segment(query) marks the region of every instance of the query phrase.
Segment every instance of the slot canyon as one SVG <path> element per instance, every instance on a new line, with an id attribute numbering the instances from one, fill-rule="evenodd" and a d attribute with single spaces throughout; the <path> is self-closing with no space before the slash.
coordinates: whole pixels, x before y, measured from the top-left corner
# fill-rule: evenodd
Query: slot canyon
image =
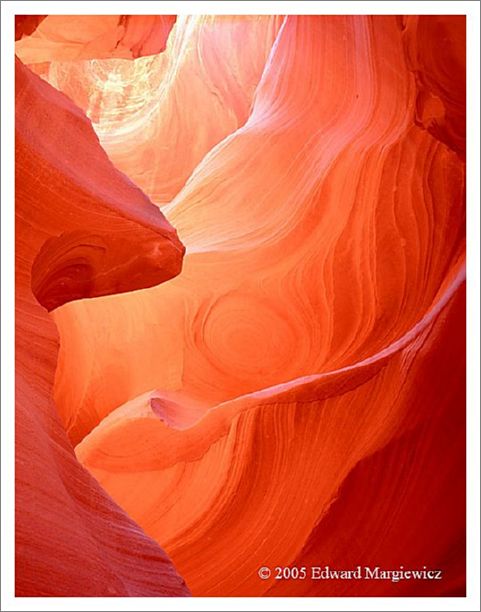
<path id="1" fill-rule="evenodd" d="M 465 585 L 465 18 L 456 16 L 44 15 L 15 18 L 16 382 L 16 596 L 266 596 L 463 596 Z M 443 571 L 443 580 L 278 580 L 274 567 L 333 567 L 430 568 Z M 259 577 L 262 566 L 273 570 L 266 579 Z"/>

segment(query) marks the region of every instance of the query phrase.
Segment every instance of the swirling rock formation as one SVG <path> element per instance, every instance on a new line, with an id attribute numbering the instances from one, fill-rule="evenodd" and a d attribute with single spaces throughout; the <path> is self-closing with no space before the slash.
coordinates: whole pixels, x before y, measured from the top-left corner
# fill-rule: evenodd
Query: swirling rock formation
<path id="1" fill-rule="evenodd" d="M 128 513 L 166 548 L 195 595 L 211 596 L 310 595 L 386 595 L 401 591 L 395 584 L 342 584 L 279 582 L 258 580 L 258 567 L 307 566 L 330 563 L 333 567 L 354 567 L 359 562 L 386 567 L 421 566 L 429 561 L 448 569 L 437 593 L 463 590 L 463 532 L 463 419 L 451 413 L 453 402 L 463 397 L 463 340 L 456 325 L 450 325 L 450 315 L 463 309 L 460 273 L 420 323 L 394 346 L 362 362 L 341 370 L 300 379 L 219 405 L 190 427 L 173 421 L 168 408 L 160 415 L 155 402 L 164 403 L 161 399 L 141 398 L 113 411 L 77 448 L 77 456 Z M 356 485 L 355 493 L 337 492 L 349 474 Z M 399 510 L 400 498 L 406 507 L 392 527 L 392 518 Z M 458 497 L 453 501 L 442 496 L 452 486 Z M 330 518 L 340 505 L 344 513 L 343 520 Z M 434 522 L 428 509 L 440 506 Z M 381 469 L 369 455 L 380 455 Z M 446 454 L 447 433 L 453 452 Z M 364 496 L 369 485 L 374 489 L 368 500 Z M 360 541 L 352 546 L 348 531 Z M 416 593 L 431 592 L 424 584 Z M 351 493 L 348 508 L 341 506 Z M 451 350 L 458 359 L 453 367 Z M 417 508 L 420 498 L 427 507 Z M 456 294 L 455 306 L 447 306 Z"/>
<path id="2" fill-rule="evenodd" d="M 282 21 L 281 17 L 257 16 L 237 18 L 210 16 L 180 16 L 172 30 L 165 53 L 129 62 L 115 59 L 75 62 L 63 62 L 51 54 L 48 66 L 42 66 L 40 72 L 51 84 L 63 91 L 85 110 L 92 121 L 102 143 L 113 162 L 137 184 L 160 206 L 170 202 L 208 151 L 246 122 L 255 90 Z"/>
<path id="3" fill-rule="evenodd" d="M 166 555 L 114 502 L 78 462 L 57 414 L 52 398 L 59 335 L 47 311 L 71 300 L 137 289 L 165 280 L 180 272 L 183 248 L 174 231 L 161 214 L 136 187 L 114 168 L 101 148 L 88 120 L 68 99 L 35 76 L 17 60 L 16 67 L 16 474 L 16 596 L 80 596 L 185 595 L 189 592 Z"/>
<path id="4" fill-rule="evenodd" d="M 227 138 L 205 158 L 166 211 L 188 249 L 182 276 L 144 295 L 142 302 L 127 294 L 110 310 L 97 301 L 73 304 L 55 314 L 66 351 L 60 357 L 56 395 L 67 426 L 77 443 L 107 412 L 149 389 L 182 390 L 189 398 L 208 406 L 313 372 L 330 371 L 374 353 L 405 333 L 430 305 L 448 264 L 462 247 L 464 215 L 462 166 L 451 152 L 414 124 L 405 107 L 414 104 L 416 92 L 409 69 L 394 71 L 382 58 L 378 61 L 366 41 L 362 56 L 358 29 L 392 55 L 403 57 L 401 33 L 393 18 L 379 21 L 338 19 L 322 28 L 323 20 L 287 21 L 259 87 L 249 122 Z M 343 88 L 340 102 L 335 74 L 343 82 L 347 73 L 352 89 Z M 288 87 L 289 74 L 304 75 L 293 93 Z M 122 363 L 111 369 L 112 350 L 122 352 Z M 363 70 L 378 68 L 369 89 Z M 331 65 L 338 56 L 346 59 L 333 75 Z M 429 221 L 436 211 L 437 222 L 434 238 Z M 366 165 L 374 167 L 368 182 Z M 367 257 L 366 244 L 373 244 Z M 269 189 L 263 186 L 269 175 Z"/>
<path id="5" fill-rule="evenodd" d="M 332 16 L 244 17 L 183 17 L 176 20 L 163 53 L 130 61 L 99 58 L 72 62 L 59 55 L 38 55 L 37 72 L 87 112 L 107 154 L 162 210 L 187 248 L 182 271 L 177 277 L 182 250 L 171 266 L 167 245 L 178 244 L 164 222 L 160 231 L 170 237 L 159 249 L 135 231 L 126 233 L 125 256 L 110 234 L 97 236 L 95 201 L 88 216 L 70 221 L 59 211 L 62 232 L 32 258 L 32 293 L 52 313 L 61 343 L 53 393 L 60 418 L 81 462 L 129 516 L 166 550 L 194 595 L 276 596 L 281 595 L 462 595 L 464 591 L 464 372 L 465 130 L 464 19 L 455 17 Z M 327 566 L 346 568 L 365 564 L 388 568 L 430 566 L 444 571 L 442 582 L 261 580 L 256 572 L 260 566 Z M 147 231 L 154 230 L 144 214 L 146 198 L 138 194 L 121 209 Z M 125 264 L 113 278 L 104 272 L 119 264 L 104 256 L 104 241 Z M 166 259 L 156 268 L 159 250 Z"/>

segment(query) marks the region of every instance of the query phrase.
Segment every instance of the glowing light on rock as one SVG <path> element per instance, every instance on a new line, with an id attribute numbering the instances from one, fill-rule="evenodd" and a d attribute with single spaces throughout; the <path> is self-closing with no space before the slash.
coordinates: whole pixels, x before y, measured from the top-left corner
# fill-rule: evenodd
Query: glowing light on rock
<path id="1" fill-rule="evenodd" d="M 17 457 L 17 579 L 20 594 L 76 594 L 264 596 L 462 595 L 465 588 L 464 494 L 465 24 L 461 16 L 253 16 L 105 17 L 98 21 L 48 17 L 18 24 L 17 59 Z M 443 570 L 444 581 L 331 581 L 259 579 L 259 567 L 320 565 L 347 568 L 363 565 L 391 568 L 430 565 Z"/>

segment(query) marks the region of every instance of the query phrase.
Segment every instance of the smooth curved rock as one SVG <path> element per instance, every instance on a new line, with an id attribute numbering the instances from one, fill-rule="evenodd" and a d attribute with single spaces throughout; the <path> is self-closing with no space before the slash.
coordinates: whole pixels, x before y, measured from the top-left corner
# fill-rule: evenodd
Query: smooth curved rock
<path id="1" fill-rule="evenodd" d="M 116 59 L 74 62 L 52 61 L 38 70 L 44 79 L 65 93 L 83 109 L 91 119 L 103 146 L 116 166 L 128 175 L 158 206 L 168 204 L 184 185 L 195 168 L 208 151 L 245 123 L 248 118 L 255 90 L 264 70 L 268 56 L 283 20 L 277 16 L 180 16 L 171 32 L 166 51 L 162 54 L 138 59 L 132 62 Z"/>
<path id="2" fill-rule="evenodd" d="M 55 398 L 75 444 L 111 410 L 154 387 L 178 393 L 206 407 L 309 374 L 335 370 L 372 355 L 405 334 L 425 312 L 464 247 L 464 166 L 456 154 L 414 123 L 415 82 L 403 59 L 402 33 L 394 18 L 291 18 L 286 20 L 257 92 L 249 122 L 214 148 L 197 167 L 185 187 L 165 210 L 187 248 L 182 276 L 143 295 L 142 300 L 127 294 L 111 305 L 99 301 L 71 304 L 54 314 L 62 339 Z M 398 63 L 395 69 L 376 53 L 380 48 Z M 123 357 L 113 368 L 112 353 Z M 295 91 L 288 85 L 296 77 Z"/>
<path id="3" fill-rule="evenodd" d="M 76 447 L 77 456 L 109 493 L 152 537 L 164 545 L 196 596 L 324 595 L 438 595 L 460 593 L 464 583 L 463 513 L 464 483 L 464 419 L 453 411 L 453 404 L 464 397 L 464 336 L 457 322 L 465 307 L 463 269 L 419 325 L 398 344 L 381 354 L 345 370 L 299 380 L 228 402 L 209 411 L 202 419 L 190 424 L 174 422 L 169 413 L 184 416 L 186 409 L 170 406 L 154 392 L 115 410 Z M 349 568 L 361 565 L 420 568 L 428 564 L 445 572 L 441 583 L 398 585 L 374 581 L 361 583 L 297 581 L 259 580 L 258 567 L 330 565 L 335 568 Z M 366 500 L 362 492 L 370 487 L 374 491 Z M 445 450 L 449 439 L 451 453 Z M 159 414 L 158 403 L 165 409 Z"/>
<path id="4" fill-rule="evenodd" d="M 113 498 L 133 520 L 132 531 L 166 550 L 194 595 L 281 596 L 462 596 L 465 591 L 465 309 L 464 18 L 445 16 L 274 16 L 179 17 L 161 54 L 125 61 L 107 46 L 105 59 L 72 61 L 67 57 L 38 55 L 31 68 L 87 112 L 109 159 L 97 144 L 94 159 L 52 147 L 39 112 L 38 157 L 24 151 L 24 158 L 51 160 L 47 178 L 60 166 L 62 181 L 52 181 L 54 194 L 63 194 L 57 225 L 16 239 L 22 253 L 29 253 L 21 286 L 28 288 L 17 353 L 31 372 L 28 333 L 44 334 L 38 353 L 49 360 L 42 397 L 54 397 L 59 420 L 50 405 L 44 429 L 68 447 L 66 432 L 79 460 L 95 478 L 101 500 Z M 259 579 L 258 567 L 328 565 L 339 568 L 362 565 L 415 569 L 428 565 L 445 573 L 442 581 L 280 581 Z M 86 119 L 64 96 L 49 94 L 57 100 L 56 116 L 65 104 L 84 134 Z M 146 566 L 125 591 L 152 593 Z M 111 163 L 144 190 L 178 232 L 186 251 L 180 270 L 183 248 L 157 209 Z M 57 350 L 55 331 L 39 303 L 52 310 L 61 348 L 52 389 Z M 22 194 L 25 202 L 42 221 L 33 198 L 34 183 Z M 29 75 L 35 95 L 54 89 Z M 124 576 L 124 557 L 104 564 Z M 165 564 L 165 583 L 182 590 Z M 98 231 L 105 216 L 113 220 L 108 232 Z M 126 241 L 115 240 L 118 227 Z"/>
<path id="5" fill-rule="evenodd" d="M 101 148 L 88 120 L 68 99 L 33 74 L 17 60 L 16 67 L 16 456 L 16 596 L 154 596 L 189 595 L 188 590 L 167 556 L 113 501 L 76 459 L 53 402 L 53 386 L 58 348 L 58 334 L 51 317 L 46 311 L 72 300 L 137 289 L 160 282 L 179 273 L 184 249 L 172 227 L 142 193 L 114 168 Z"/>

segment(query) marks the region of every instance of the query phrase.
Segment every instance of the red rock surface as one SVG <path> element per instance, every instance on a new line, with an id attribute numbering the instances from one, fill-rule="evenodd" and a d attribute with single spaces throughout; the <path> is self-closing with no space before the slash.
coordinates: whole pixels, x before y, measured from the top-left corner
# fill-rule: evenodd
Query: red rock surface
<path id="1" fill-rule="evenodd" d="M 34 358 L 50 363 L 42 395 L 56 428 L 41 430 L 47 445 L 49 433 L 73 444 L 79 461 L 98 481 L 97 495 L 106 500 L 106 491 L 146 533 L 144 545 L 161 544 L 194 595 L 276 596 L 289 595 L 463 595 L 465 587 L 465 463 L 465 269 L 465 22 L 460 17 L 328 16 L 182 16 L 175 21 L 163 52 L 131 60 L 120 59 L 109 45 L 72 58 L 52 33 L 36 55 L 33 34 L 16 44 L 31 68 L 74 103 L 22 68 L 30 94 L 16 103 L 23 113 L 16 123 L 26 146 L 16 166 L 30 177 L 21 201 L 19 245 L 30 254 L 16 264 L 30 293 L 16 335 L 27 356 L 28 328 L 38 316 L 49 329 Z M 260 566 L 327 566 L 338 567 L 369 566 L 443 569 L 442 581 L 261 580 L 256 572 Z M 52 140 L 51 99 L 58 117 L 69 116 L 69 139 Z M 72 467 L 48 466 L 53 475 L 82 469 L 71 455 Z M 165 589 L 180 588 L 171 570 L 165 565 Z M 94 140 L 89 124 L 77 106 L 86 112 L 107 155 Z M 177 231 L 186 249 L 181 272 L 182 247 L 158 208 Z M 144 40 L 149 28 L 140 24 L 134 38 Z M 115 571 L 123 572 L 125 559 L 116 559 Z M 31 195 L 42 190 L 41 207 Z M 61 343 L 57 363 L 56 329 Z"/>
<path id="2" fill-rule="evenodd" d="M 51 15 L 47 16 L 16 16 L 16 39 L 21 39 L 16 45 L 16 53 L 23 62 L 35 64 L 57 60 L 75 60 L 87 58 L 133 58 L 160 53 L 165 49 L 168 36 L 177 17 L 168 15 L 68 15 Z"/>
<path id="3" fill-rule="evenodd" d="M 174 231 L 159 212 L 139 190 L 114 168 L 101 148 L 88 120 L 67 98 L 42 81 L 16 60 L 16 468 L 16 596 L 92 596 L 187 595 L 188 591 L 163 550 L 128 517 L 78 462 L 56 411 L 52 396 L 58 346 L 58 332 L 47 311 L 71 300 L 136 289 L 160 282 L 180 272 L 183 248 Z"/>
<path id="4" fill-rule="evenodd" d="M 23 37 L 30 36 L 36 29 L 39 25 L 46 17 L 45 15 L 15 15 L 15 41 L 22 39 Z"/>

